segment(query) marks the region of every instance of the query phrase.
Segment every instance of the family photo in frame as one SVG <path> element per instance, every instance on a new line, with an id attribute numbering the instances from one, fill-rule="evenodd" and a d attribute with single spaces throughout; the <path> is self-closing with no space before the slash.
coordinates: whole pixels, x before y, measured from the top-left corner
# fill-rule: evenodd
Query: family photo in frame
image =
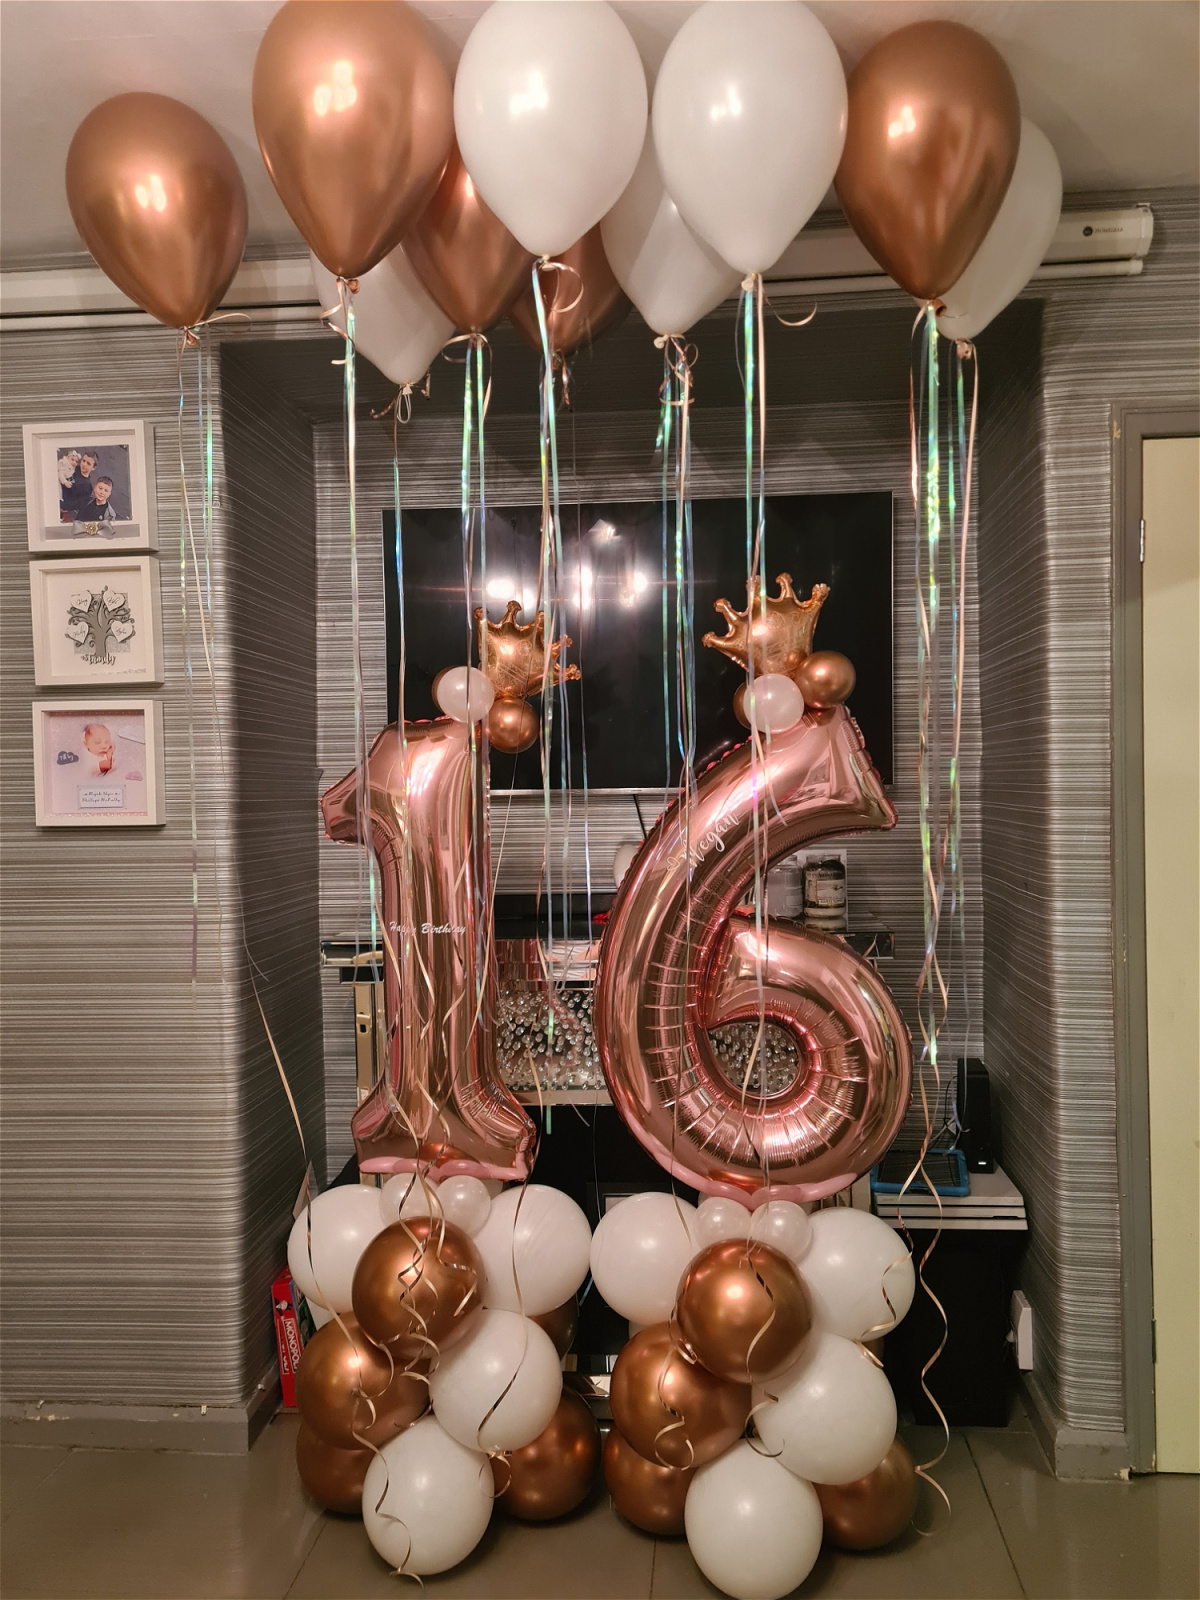
<path id="1" fill-rule="evenodd" d="M 89 548 L 112 550 L 153 550 L 157 545 L 153 471 L 153 429 L 141 420 L 28 424 L 23 429 L 29 550 L 37 554 L 76 552 Z"/>

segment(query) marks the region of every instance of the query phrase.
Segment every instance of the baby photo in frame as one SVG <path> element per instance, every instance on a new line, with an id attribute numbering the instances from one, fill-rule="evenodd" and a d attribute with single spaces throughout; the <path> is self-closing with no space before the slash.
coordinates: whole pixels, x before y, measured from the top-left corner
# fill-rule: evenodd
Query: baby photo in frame
<path id="1" fill-rule="evenodd" d="M 164 823 L 164 778 L 161 701 L 151 699 L 92 699 L 40 701 L 33 704 L 34 761 L 36 826 L 156 826 Z"/>
<path id="2" fill-rule="evenodd" d="M 60 687 L 103 683 L 158 684 L 163 678 L 159 565 L 156 556 L 110 556 L 78 559 L 36 560 L 29 563 L 36 685 L 40 687 Z"/>
<path id="3" fill-rule="evenodd" d="M 113 551 L 154 550 L 157 546 L 156 513 L 153 476 L 153 428 L 141 420 L 26 424 L 23 428 L 28 547 L 34 554 L 77 553 L 93 549 Z"/>

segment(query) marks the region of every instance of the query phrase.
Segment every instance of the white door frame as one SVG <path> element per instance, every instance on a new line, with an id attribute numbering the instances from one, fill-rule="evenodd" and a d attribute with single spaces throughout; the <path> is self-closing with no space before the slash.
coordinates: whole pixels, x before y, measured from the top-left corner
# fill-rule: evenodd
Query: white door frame
<path id="1" fill-rule="evenodd" d="M 1125 1429 L 1132 1470 L 1154 1471 L 1155 1417 L 1148 1051 L 1147 1043 L 1144 851 L 1142 625 L 1142 446 L 1145 439 L 1200 436 L 1200 409 L 1154 407 L 1130 402 L 1112 406 L 1113 558 L 1113 797 L 1114 971 L 1118 1162 L 1123 1314 Z"/>

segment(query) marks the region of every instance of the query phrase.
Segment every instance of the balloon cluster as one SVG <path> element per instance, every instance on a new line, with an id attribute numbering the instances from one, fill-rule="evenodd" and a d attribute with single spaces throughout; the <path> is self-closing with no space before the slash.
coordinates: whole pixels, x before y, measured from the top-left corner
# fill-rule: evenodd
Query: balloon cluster
<path id="1" fill-rule="evenodd" d="M 844 702 L 855 686 L 855 672 L 848 658 L 836 652 L 811 650 L 820 609 L 829 593 L 827 584 L 815 585 L 807 601 L 796 597 L 789 574 L 782 573 L 776 578 L 777 596 L 766 596 L 761 578 L 749 580 L 747 609 L 738 613 L 724 597 L 714 602 L 714 609 L 726 620 L 727 632 L 722 636 L 711 631 L 703 636 L 704 646 L 717 650 L 753 674 L 735 693 L 734 710 L 741 724 L 767 732 L 783 732 L 797 724 L 807 708 L 824 711 Z"/>
<path id="2" fill-rule="evenodd" d="M 333 311 L 337 279 L 356 290 L 356 337 L 364 353 L 401 386 L 418 382 L 453 329 L 475 338 L 507 314 L 534 346 L 542 347 L 530 268 L 556 257 L 557 285 L 543 272 L 550 351 L 561 359 L 635 306 L 659 336 L 679 336 L 750 275 L 770 269 L 834 184 L 845 214 L 878 263 L 917 299 L 939 304 L 944 334 L 969 340 L 1024 286 L 1053 234 L 1061 203 L 1061 173 L 1047 138 L 1021 115 L 1014 80 L 997 50 L 972 29 L 950 21 L 917 22 L 883 38 L 845 78 L 835 45 L 801 0 L 746 6 L 709 0 L 686 20 L 669 45 L 650 104 L 643 67 L 628 29 L 609 5 L 550 0 L 490 6 L 472 29 L 452 84 L 425 19 L 401 0 L 287 0 L 268 25 L 255 62 L 251 98 L 260 151 L 278 194 L 313 254 L 318 290 Z M 194 110 L 162 95 L 135 93 L 104 101 L 78 127 L 67 159 L 67 194 L 80 235 L 113 281 L 159 320 L 187 329 L 212 316 L 243 255 L 247 212 L 243 180 L 222 137 Z"/>
<path id="3" fill-rule="evenodd" d="M 408 1574 L 425 1575 L 456 1564 L 475 1547 L 497 1502 L 512 1515 L 535 1522 L 571 1511 L 587 1494 L 601 1454 L 598 1428 L 584 1399 L 564 1388 L 560 1362 L 576 1332 L 575 1294 L 588 1272 L 591 1234 L 586 1217 L 568 1195 L 534 1184 L 505 1190 L 468 1175 L 432 1180 L 409 1173 L 391 1178 L 383 1187 L 339 1186 L 318 1196 L 295 1223 L 288 1245 L 289 1266 L 319 1325 L 302 1356 L 297 1374 L 298 1472 L 313 1498 L 329 1509 L 363 1514 L 368 1537 L 383 1556 Z"/>
<path id="4" fill-rule="evenodd" d="M 571 637 L 564 634 L 547 646 L 545 638 L 545 615 L 540 610 L 530 623 L 521 624 L 516 620 L 523 609 L 518 601 L 509 601 L 500 624 L 487 619 L 483 608 L 476 608 L 475 614 L 482 671 L 470 666 L 445 669 L 435 677 L 431 692 L 440 710 L 453 720 L 469 724 L 486 718 L 489 744 L 503 753 L 518 753 L 533 745 L 540 729 L 539 719 L 528 703 L 529 699 L 561 681 L 576 681 L 581 677 L 579 666 L 560 664 L 560 653 L 571 646 Z"/>
<path id="5" fill-rule="evenodd" d="M 871 1214 L 844 1207 L 808 1214 L 800 1205 L 772 1200 L 752 1212 L 731 1199 L 707 1198 L 696 1208 L 666 1193 L 643 1193 L 622 1201 L 605 1215 L 592 1238 L 591 1269 L 596 1287 L 613 1309 L 641 1326 L 618 1356 L 610 1386 L 613 1427 L 604 1451 L 604 1476 L 616 1507 L 631 1523 L 656 1534 L 684 1534 L 704 1575 L 730 1595 L 772 1600 L 803 1582 L 824 1538 L 845 1549 L 870 1549 L 894 1539 L 910 1521 L 916 1502 L 915 1468 L 896 1432 L 896 1406 L 887 1378 L 863 1343 L 894 1327 L 910 1308 L 915 1282 L 911 1261 L 888 1226 Z"/>

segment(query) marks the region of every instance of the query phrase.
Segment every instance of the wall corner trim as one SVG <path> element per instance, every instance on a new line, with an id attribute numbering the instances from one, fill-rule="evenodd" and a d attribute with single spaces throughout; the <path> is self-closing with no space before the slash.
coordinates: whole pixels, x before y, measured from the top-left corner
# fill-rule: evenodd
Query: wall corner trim
<path id="1" fill-rule="evenodd" d="M 1035 1432 L 1056 1478 L 1093 1481 L 1127 1477 L 1132 1464 L 1128 1441 L 1124 1432 L 1068 1426 L 1051 1404 L 1033 1371 L 1020 1374 Z"/>
<path id="2" fill-rule="evenodd" d="M 23 1445 L 54 1445 L 70 1448 L 167 1450 L 220 1455 L 246 1455 L 279 1406 L 280 1396 L 278 1373 L 274 1366 L 266 1370 L 250 1396 L 239 1405 L 213 1405 L 149 1406 L 42 1401 L 35 1402 L 0 1401 L 0 1443 Z"/>

